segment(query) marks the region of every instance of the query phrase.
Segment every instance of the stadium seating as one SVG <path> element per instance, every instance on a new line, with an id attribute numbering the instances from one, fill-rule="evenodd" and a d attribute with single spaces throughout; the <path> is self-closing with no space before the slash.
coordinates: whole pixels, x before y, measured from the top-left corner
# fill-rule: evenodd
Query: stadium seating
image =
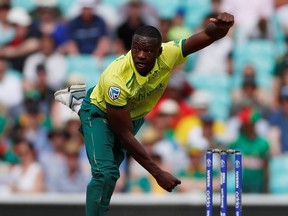
<path id="1" fill-rule="evenodd" d="M 35 9 L 36 5 L 34 0 L 24 0 L 26 1 L 20 0 L 11 0 L 12 6 L 15 7 L 20 7 L 26 9 L 28 11 L 33 11 L 31 10 Z"/>
<path id="2" fill-rule="evenodd" d="M 210 0 L 200 0 L 202 1 L 196 0 L 191 0 L 189 1 L 185 1 L 185 5 L 184 6 L 186 10 L 185 21 L 185 26 L 186 24 L 189 28 L 194 29 L 198 27 L 202 22 L 207 14 L 211 11 L 211 4 Z"/>
<path id="3" fill-rule="evenodd" d="M 68 77 L 75 74 L 82 77 L 83 81 L 86 83 L 88 88 L 94 86 L 97 82 L 99 79 L 101 72 L 99 69 L 100 63 L 100 61 L 93 56 L 89 55 L 78 55 L 76 56 L 67 56 L 66 59 L 68 67 Z"/>
<path id="4" fill-rule="evenodd" d="M 272 73 L 275 66 L 276 48 L 273 42 L 268 40 L 254 39 L 256 40 L 250 40 L 244 43 L 240 43 L 236 45 L 233 52 L 234 64 L 234 72 L 233 76 L 235 87 L 239 87 L 242 82 L 241 78 L 243 69 L 247 64 L 251 64 L 255 67 L 256 71 L 256 78 L 260 86 L 266 89 L 270 89 L 270 83 Z"/>
<path id="5" fill-rule="evenodd" d="M 191 85 L 194 88 L 201 90 L 204 90 L 210 93 L 212 97 L 211 105 L 209 108 L 210 113 L 217 119 L 222 120 L 226 119 L 228 116 L 231 103 L 230 91 L 231 89 L 231 78 L 227 75 L 225 73 L 221 73 L 222 75 L 218 73 L 214 76 L 211 74 L 192 73 L 187 75 L 188 80 Z"/>
<path id="6" fill-rule="evenodd" d="M 103 4 L 106 4 L 116 9 L 119 9 L 120 6 L 128 1 L 129 0 L 101 0 L 102 5 Z"/>
<path id="7" fill-rule="evenodd" d="M 269 177 L 270 175 L 269 184 L 269 189 L 271 193 L 276 194 L 281 194 L 288 193 L 288 174 L 287 176 L 288 170 L 288 156 L 286 153 L 285 155 L 274 157 L 270 159 L 269 166 Z"/>
<path id="8" fill-rule="evenodd" d="M 176 13 L 178 9 L 181 5 L 180 6 L 181 1 L 179 0 L 163 0 L 159 1 L 151 0 L 145 0 L 145 2 L 146 2 L 152 6 L 157 10 L 159 17 L 168 19 L 172 19 Z"/>

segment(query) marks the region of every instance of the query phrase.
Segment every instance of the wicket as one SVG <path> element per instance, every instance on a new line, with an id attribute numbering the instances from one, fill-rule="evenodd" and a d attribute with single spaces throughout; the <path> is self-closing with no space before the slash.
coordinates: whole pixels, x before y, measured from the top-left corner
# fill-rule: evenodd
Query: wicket
<path id="1" fill-rule="evenodd" d="M 234 163 L 235 169 L 235 216 L 242 216 L 242 203 L 241 199 L 242 191 L 242 155 L 240 151 L 229 149 L 227 150 L 214 149 L 206 151 L 206 216 L 213 216 L 213 154 L 220 154 L 220 216 L 227 216 L 227 154 L 235 154 L 235 165 Z"/>

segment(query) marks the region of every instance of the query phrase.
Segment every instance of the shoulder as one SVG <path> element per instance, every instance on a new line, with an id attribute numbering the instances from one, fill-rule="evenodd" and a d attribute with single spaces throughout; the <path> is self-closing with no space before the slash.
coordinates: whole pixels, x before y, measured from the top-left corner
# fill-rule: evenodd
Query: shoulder
<path id="1" fill-rule="evenodd" d="M 130 80 L 134 73 L 129 59 L 130 55 L 128 53 L 126 56 L 126 54 L 119 57 L 110 64 L 102 74 L 105 82 L 113 83 L 116 82 L 120 85 L 121 83 L 121 86 L 124 85 Z"/>
<path id="2" fill-rule="evenodd" d="M 188 58 L 183 55 L 184 51 L 184 49 L 185 39 L 181 40 L 170 41 L 166 43 L 162 43 L 162 47 L 163 51 L 161 55 L 160 54 L 160 59 L 166 63 L 167 64 L 173 67 L 175 64 L 177 65 L 181 63 L 184 63 L 187 59 Z"/>
<path id="3" fill-rule="evenodd" d="M 94 20 L 97 20 L 99 22 L 103 22 L 104 23 L 105 22 L 103 18 L 102 17 L 98 15 L 94 15 Z"/>
<path id="4" fill-rule="evenodd" d="M 164 43 L 162 43 L 163 51 L 166 49 L 178 49 L 182 50 L 183 45 L 184 46 L 186 39 L 182 39 L 180 40 L 175 40 Z"/>
<path id="5" fill-rule="evenodd" d="M 276 110 L 271 112 L 269 118 L 271 124 L 271 121 L 275 122 L 276 121 L 281 121 L 283 119 L 284 113 L 280 110 Z"/>
<path id="6" fill-rule="evenodd" d="M 261 142 L 263 146 L 269 146 L 269 144 L 268 140 L 264 137 L 260 137 L 258 138 L 260 142 Z"/>
<path id="7" fill-rule="evenodd" d="M 74 25 L 80 23 L 81 21 L 80 17 L 76 17 L 72 19 L 66 24 L 70 25 Z"/>
<path id="8" fill-rule="evenodd" d="M 261 136 L 257 138 L 257 144 L 259 151 L 263 153 L 264 154 L 266 154 L 270 147 L 269 141 L 264 137 L 261 137 Z"/>

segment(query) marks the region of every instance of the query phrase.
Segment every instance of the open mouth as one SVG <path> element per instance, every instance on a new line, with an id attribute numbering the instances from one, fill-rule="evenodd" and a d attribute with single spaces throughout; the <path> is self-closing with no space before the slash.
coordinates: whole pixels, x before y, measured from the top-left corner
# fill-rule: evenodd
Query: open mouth
<path id="1" fill-rule="evenodd" d="M 138 68 L 142 68 L 146 67 L 146 64 L 141 62 L 140 62 L 136 63 L 136 64 Z"/>

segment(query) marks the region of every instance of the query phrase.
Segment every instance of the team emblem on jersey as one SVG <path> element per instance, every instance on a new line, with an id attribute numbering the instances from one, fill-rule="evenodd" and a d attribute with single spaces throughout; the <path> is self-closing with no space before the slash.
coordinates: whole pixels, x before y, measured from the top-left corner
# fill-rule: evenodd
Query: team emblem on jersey
<path id="1" fill-rule="evenodd" d="M 121 90 L 120 89 L 120 88 L 113 86 L 112 85 L 109 89 L 108 93 L 110 98 L 113 100 L 115 100 L 119 98 Z"/>

